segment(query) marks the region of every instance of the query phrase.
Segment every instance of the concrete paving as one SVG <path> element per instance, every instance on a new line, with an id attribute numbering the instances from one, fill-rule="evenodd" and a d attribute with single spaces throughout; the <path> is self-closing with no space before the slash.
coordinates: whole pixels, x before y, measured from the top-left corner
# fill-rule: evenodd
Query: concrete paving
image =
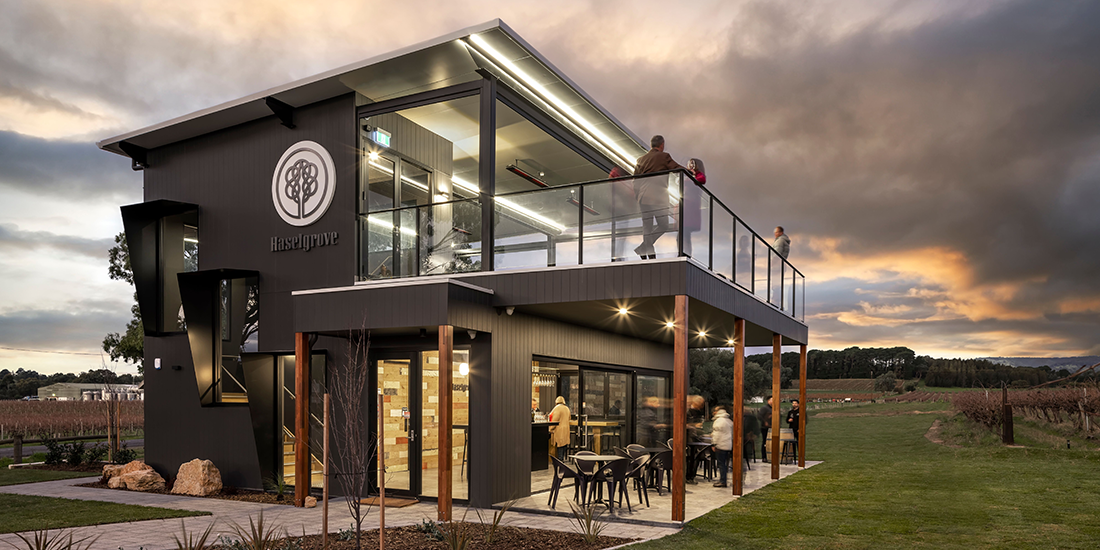
<path id="1" fill-rule="evenodd" d="M 173 538 L 181 529 L 181 521 L 188 531 L 202 531 L 213 522 L 216 533 L 228 535 L 232 533 L 231 525 L 235 523 L 247 526 L 250 516 L 255 517 L 262 509 L 266 521 L 273 521 L 285 528 L 289 534 L 320 534 L 322 508 L 305 509 L 282 505 L 267 505 L 218 499 L 142 493 L 81 487 L 76 487 L 88 479 L 71 479 L 0 487 L 0 494 L 21 494 L 118 503 L 209 512 L 214 515 L 179 519 L 155 520 L 84 527 L 71 529 L 77 537 L 87 535 L 100 536 L 92 550 L 170 550 L 176 548 Z M 564 531 L 575 531 L 567 518 L 515 512 L 509 512 L 502 523 L 506 525 Z M 386 510 L 386 525 L 390 527 L 416 524 L 436 517 L 435 503 L 420 503 L 412 506 Z M 677 528 L 616 523 L 609 525 L 605 531 L 606 535 L 640 539 L 653 539 L 675 533 Z M 330 501 L 330 533 L 351 526 L 351 516 L 343 499 Z M 366 517 L 364 529 L 378 528 L 378 510 L 373 508 Z M 0 542 L 19 542 L 14 534 L 0 535 Z M 455 507 L 456 516 L 461 516 L 465 508 Z M 472 509 L 466 519 L 477 521 Z M 482 512 L 483 517 L 490 518 L 493 512 Z"/>
<path id="2" fill-rule="evenodd" d="M 679 522 L 673 522 L 671 516 L 672 511 L 671 494 L 666 488 L 660 496 L 655 488 L 650 488 L 648 492 L 649 506 L 638 502 L 638 493 L 634 489 L 628 493 L 632 510 L 628 510 L 626 499 L 620 509 L 618 505 L 604 518 L 611 521 L 673 527 L 680 526 Z M 685 489 L 685 520 L 690 521 L 724 505 L 739 497 L 732 496 L 732 488 L 713 488 L 713 480 L 705 480 L 700 474 L 697 484 L 686 484 Z M 555 508 L 551 509 L 548 504 L 549 492 L 541 492 L 517 501 L 513 508 L 518 511 L 559 516 L 571 516 L 570 505 L 574 490 L 570 484 L 562 488 Z M 745 474 L 743 494 L 747 495 L 778 480 L 771 479 L 771 468 L 769 463 L 757 462 L 749 465 L 753 468 Z M 803 470 L 795 465 L 780 465 L 780 480 Z M 807 468 L 817 465 L 821 461 L 806 461 Z"/>

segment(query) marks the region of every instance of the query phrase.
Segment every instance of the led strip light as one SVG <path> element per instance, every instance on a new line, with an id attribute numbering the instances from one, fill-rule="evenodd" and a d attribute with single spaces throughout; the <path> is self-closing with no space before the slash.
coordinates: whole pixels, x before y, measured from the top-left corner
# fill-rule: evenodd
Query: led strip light
<path id="1" fill-rule="evenodd" d="M 597 143 L 603 148 L 612 154 L 613 160 L 621 161 L 623 168 L 633 173 L 634 162 L 629 160 L 632 155 L 622 149 L 612 140 L 593 126 L 559 98 L 553 95 L 531 77 L 487 43 L 481 36 L 474 34 L 468 39 L 476 44 L 476 48 L 470 48 L 492 62 L 496 62 L 508 69 L 511 74 L 496 67 L 502 73 L 512 78 L 517 84 L 531 95 L 543 102 L 551 111 L 563 118 L 572 122 L 588 141 Z M 471 47 L 468 42 L 463 41 L 466 46 Z"/>

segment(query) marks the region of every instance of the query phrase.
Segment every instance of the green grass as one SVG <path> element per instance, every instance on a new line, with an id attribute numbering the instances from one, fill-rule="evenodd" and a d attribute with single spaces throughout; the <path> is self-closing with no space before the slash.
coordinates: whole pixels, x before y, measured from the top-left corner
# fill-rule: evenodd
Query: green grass
<path id="1" fill-rule="evenodd" d="M 57 471 L 33 469 L 24 468 L 8 469 L 6 467 L 0 468 L 0 486 L 14 485 L 28 483 L 85 477 L 99 477 L 99 473 Z M 1 501 L 5 496 L 0 496 Z"/>
<path id="2" fill-rule="evenodd" d="M 86 501 L 34 496 L 5 494 L 0 496 L 0 533 L 7 533 L 41 529 L 48 527 L 50 529 L 158 519 L 209 515 L 209 512 L 199 512 L 91 501 Z"/>
<path id="3" fill-rule="evenodd" d="M 813 412 L 807 425 L 808 458 L 825 462 L 764 488 L 689 523 L 681 533 L 631 548 L 645 549 L 782 548 L 958 548 L 1096 548 L 1100 535 L 1100 519 L 1094 508 L 1100 500 L 1100 452 L 1046 448 L 1004 448 L 998 438 L 950 417 L 945 403 L 871 405 L 832 411 L 841 415 L 817 419 Z M 945 435 L 963 448 L 951 448 L 929 442 L 924 436 L 935 419 L 945 420 Z M 944 410 L 943 414 L 905 414 L 915 410 L 927 411 Z"/>

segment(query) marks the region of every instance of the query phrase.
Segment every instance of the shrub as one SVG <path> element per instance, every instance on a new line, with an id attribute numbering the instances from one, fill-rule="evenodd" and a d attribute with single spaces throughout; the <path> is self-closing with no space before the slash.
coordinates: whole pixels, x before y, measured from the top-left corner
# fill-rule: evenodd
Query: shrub
<path id="1" fill-rule="evenodd" d="M 87 449 L 85 459 L 87 463 L 92 463 L 97 462 L 103 459 L 107 452 L 107 445 L 98 442 Z"/>
<path id="2" fill-rule="evenodd" d="M 114 462 L 116 464 L 126 464 L 136 459 L 137 455 L 136 451 L 127 448 L 125 442 L 120 450 L 115 453 Z"/>
<path id="3" fill-rule="evenodd" d="M 85 463 L 86 456 L 85 443 L 82 441 L 78 441 L 74 442 L 71 442 L 65 446 L 65 457 L 69 465 L 76 466 Z"/>
<path id="4" fill-rule="evenodd" d="M 51 438 L 43 438 L 43 444 L 47 450 L 45 458 L 45 463 L 51 465 L 56 465 L 61 464 L 66 457 L 66 445 Z"/>

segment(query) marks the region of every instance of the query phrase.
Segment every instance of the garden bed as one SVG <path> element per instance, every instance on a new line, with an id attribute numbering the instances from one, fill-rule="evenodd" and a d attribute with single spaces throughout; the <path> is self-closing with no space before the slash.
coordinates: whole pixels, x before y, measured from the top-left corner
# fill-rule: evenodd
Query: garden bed
<path id="1" fill-rule="evenodd" d="M 469 536 L 468 548 L 499 550 L 598 550 L 623 545 L 634 540 L 603 536 L 599 537 L 594 544 L 587 543 L 579 533 L 502 526 L 497 528 L 491 545 L 484 542 L 490 526 L 474 522 L 455 523 L 460 528 L 465 527 Z M 448 543 L 436 539 L 416 526 L 393 527 L 385 530 L 385 547 L 389 550 L 449 549 Z M 300 541 L 301 550 L 322 550 L 321 534 L 303 537 L 289 537 L 289 541 Z M 350 550 L 356 548 L 354 538 L 342 541 L 337 533 L 329 534 L 329 549 L 334 550 Z M 378 529 L 363 532 L 362 539 L 362 548 L 378 548 Z"/>
<path id="2" fill-rule="evenodd" d="M 55 465 L 44 464 L 23 466 L 24 469 L 43 470 L 75 472 L 102 473 L 103 469 L 104 463 L 88 463 L 76 465 L 71 465 L 64 463 Z"/>
<path id="3" fill-rule="evenodd" d="M 197 498 L 211 498 L 267 504 L 288 505 L 293 505 L 293 495 L 284 495 L 283 500 L 278 500 L 275 494 L 254 490 L 226 487 L 217 493 L 203 497 L 192 495 L 172 495 L 176 496 L 185 496 Z M 82 487 L 124 491 L 130 491 L 124 488 L 112 489 L 101 479 L 94 482 L 76 485 Z M 170 494 L 171 487 L 167 485 L 165 489 L 157 491 L 140 491 L 149 494 Z"/>

